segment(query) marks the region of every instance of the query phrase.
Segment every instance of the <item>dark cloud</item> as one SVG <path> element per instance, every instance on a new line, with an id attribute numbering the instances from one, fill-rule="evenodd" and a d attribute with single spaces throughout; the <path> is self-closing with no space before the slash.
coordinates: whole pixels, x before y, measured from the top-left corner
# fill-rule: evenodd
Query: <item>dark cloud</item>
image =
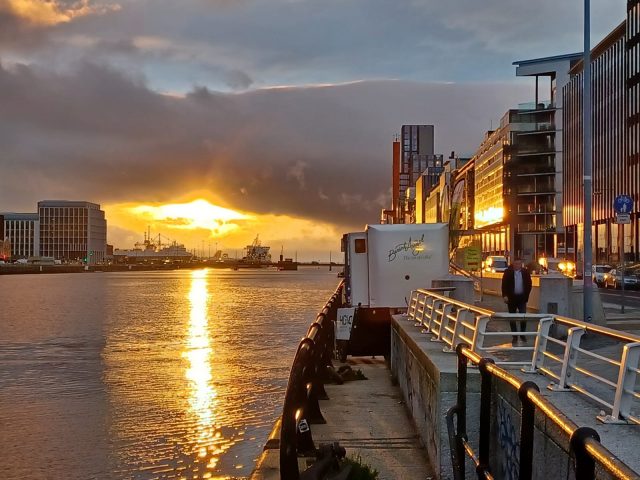
<path id="1" fill-rule="evenodd" d="M 182 98 L 152 92 L 139 78 L 131 78 L 114 69 L 83 62 L 74 72 L 64 74 L 22 65 L 0 69 L 0 136 L 2 167 L 0 178 L 0 210 L 29 209 L 41 198 L 84 198 L 101 203 L 174 201 L 194 191 L 210 191 L 213 199 L 224 206 L 262 213 L 290 214 L 341 224 L 357 225 L 376 219 L 390 189 L 391 141 L 402 123 L 435 123 L 437 151 L 472 152 L 489 126 L 507 107 L 529 99 L 524 86 L 504 84 L 425 84 L 395 81 L 364 82 L 328 87 L 268 89 L 238 94 L 223 94 L 200 87 Z"/>
<path id="2" fill-rule="evenodd" d="M 140 52 L 131 39 L 127 38 L 117 38 L 115 39 L 99 39 L 96 43 L 94 47 L 97 53 L 113 54 L 118 55 L 133 55 Z"/>
<path id="3" fill-rule="evenodd" d="M 31 49 L 41 45 L 46 35 L 45 31 L 22 18 L 16 15 L 14 11 L 0 1 L 0 49 L 5 50 L 10 49 L 14 49 L 19 51 Z"/>
<path id="4" fill-rule="evenodd" d="M 249 88 L 254 82 L 253 80 L 247 73 L 240 70 L 235 69 L 225 73 L 225 83 L 231 88 L 235 90 L 245 90 Z"/>
<path id="5" fill-rule="evenodd" d="M 16 36 L 26 24 L 11 22 L 14 33 L 6 36 L 7 47 L 0 32 L 0 52 L 18 49 L 31 60 L 46 64 L 103 55 L 119 65 L 142 70 L 154 86 L 162 89 L 185 91 L 195 84 L 208 85 L 218 89 L 244 89 L 254 86 L 292 85 L 310 83 L 331 83 L 376 78 L 393 78 L 422 81 L 500 81 L 512 76 L 512 60 L 578 51 L 582 45 L 581 5 L 551 0 L 486 0 L 480 4 L 475 0 L 415 0 L 408 2 L 385 0 L 327 0 L 320 2 L 308 0 L 181 0 L 117 0 L 120 9 L 110 8 L 116 2 L 92 0 L 89 4 L 95 13 L 74 17 L 71 21 L 39 29 L 37 36 L 31 28 Z M 598 41 L 625 17 L 625 1 L 593 0 L 593 40 Z M 36 37 L 46 35 L 47 42 L 35 42 Z"/>

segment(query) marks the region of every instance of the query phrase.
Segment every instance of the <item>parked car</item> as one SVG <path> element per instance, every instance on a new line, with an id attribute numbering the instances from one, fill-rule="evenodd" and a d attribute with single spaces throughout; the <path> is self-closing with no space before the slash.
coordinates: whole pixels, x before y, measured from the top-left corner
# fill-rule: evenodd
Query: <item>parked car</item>
<path id="1" fill-rule="evenodd" d="M 593 282 L 599 287 L 603 287 L 604 285 L 605 274 L 609 273 L 613 267 L 609 265 L 596 264 L 592 266 L 593 277 Z"/>
<path id="2" fill-rule="evenodd" d="M 506 257 L 502 256 L 488 256 L 484 263 L 485 267 L 485 271 L 494 273 L 499 272 L 504 272 L 508 267 L 508 261 Z"/>
<path id="3" fill-rule="evenodd" d="M 578 274 L 575 263 L 569 260 L 558 258 L 550 257 L 544 259 L 545 266 L 548 268 L 548 272 L 560 273 L 564 275 L 572 278 L 576 278 Z"/>
<path id="4" fill-rule="evenodd" d="M 604 288 L 611 288 L 620 289 L 622 286 L 622 269 L 616 269 L 614 268 L 604 275 Z M 640 286 L 640 279 L 634 270 L 626 269 L 624 275 L 624 285 L 625 289 L 638 289 Z"/>

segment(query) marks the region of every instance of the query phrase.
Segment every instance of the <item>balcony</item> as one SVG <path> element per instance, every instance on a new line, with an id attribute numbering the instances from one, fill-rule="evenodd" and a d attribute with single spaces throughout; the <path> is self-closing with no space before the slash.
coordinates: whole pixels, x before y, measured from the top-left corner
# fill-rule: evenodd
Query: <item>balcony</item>
<path id="1" fill-rule="evenodd" d="M 516 195 L 519 196 L 555 196 L 556 194 L 555 190 L 551 189 L 552 190 L 539 191 L 532 188 L 523 188 L 525 189 L 520 189 L 516 191 Z M 549 188 L 548 186 L 547 189 Z"/>
<path id="2" fill-rule="evenodd" d="M 556 230 L 556 226 L 553 224 L 538 224 L 531 222 L 526 223 L 521 223 L 517 224 L 517 233 L 554 233 Z"/>
<path id="3" fill-rule="evenodd" d="M 553 215 L 557 213 L 553 205 L 527 204 L 517 204 L 517 215 L 538 215 L 542 216 L 547 215 Z"/>
<path id="4" fill-rule="evenodd" d="M 526 136 L 556 133 L 556 128 L 553 122 L 541 122 L 537 123 L 529 123 L 523 124 L 524 128 L 516 130 L 517 136 Z"/>
<path id="5" fill-rule="evenodd" d="M 544 167 L 533 168 L 529 168 L 518 170 L 515 174 L 516 177 L 533 177 L 548 176 L 555 175 L 556 171 L 555 172 L 555 167 L 551 166 L 542 166 Z"/>
<path id="6" fill-rule="evenodd" d="M 525 150 L 519 149 L 517 153 L 517 157 L 522 157 L 545 156 L 554 155 L 559 152 L 554 149 L 556 147 L 552 148 L 545 146 L 544 149 L 537 150 L 535 149 L 527 149 Z"/>
<path id="7" fill-rule="evenodd" d="M 548 100 L 544 100 L 537 103 L 533 102 L 520 103 L 517 108 L 520 113 L 534 113 L 538 112 L 551 111 L 556 109 L 555 104 Z"/>

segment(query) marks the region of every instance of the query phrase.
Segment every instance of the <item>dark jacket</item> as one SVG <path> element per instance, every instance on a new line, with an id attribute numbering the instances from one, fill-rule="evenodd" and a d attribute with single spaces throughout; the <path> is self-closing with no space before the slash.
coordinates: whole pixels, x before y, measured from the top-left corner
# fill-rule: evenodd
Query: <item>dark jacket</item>
<path id="1" fill-rule="evenodd" d="M 514 275 L 514 271 L 513 266 L 509 266 L 507 270 L 504 272 L 502 280 L 502 296 L 511 299 L 515 296 L 514 292 L 515 284 Z M 524 268 L 521 269 L 522 275 L 524 291 L 523 294 L 526 301 L 528 301 L 529 297 L 532 287 L 532 282 L 531 277 L 528 271 Z"/>

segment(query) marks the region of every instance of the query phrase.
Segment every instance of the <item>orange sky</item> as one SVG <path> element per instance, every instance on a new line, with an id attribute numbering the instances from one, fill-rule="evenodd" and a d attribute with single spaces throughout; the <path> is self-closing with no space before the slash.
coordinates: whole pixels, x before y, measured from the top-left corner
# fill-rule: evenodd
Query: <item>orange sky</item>
<path id="1" fill-rule="evenodd" d="M 328 259 L 329 251 L 333 251 L 334 259 L 338 258 L 339 241 L 343 232 L 337 231 L 335 225 L 284 215 L 260 215 L 249 212 L 241 212 L 217 206 L 202 198 L 186 202 L 170 204 L 140 204 L 126 203 L 103 205 L 108 223 L 108 241 L 116 248 L 132 248 L 134 243 L 143 241 L 145 232 L 149 226 L 153 237 L 162 234 L 162 241 L 174 240 L 185 245 L 189 250 L 196 249 L 198 254 L 204 247 L 204 254 L 208 255 L 210 247 L 212 256 L 216 245 L 231 256 L 237 251 L 239 256 L 243 247 L 250 244 L 258 234 L 262 244 L 271 246 L 271 252 L 275 259 L 283 246 L 285 257 L 293 257 L 296 251 L 300 252 L 300 260 Z"/>

